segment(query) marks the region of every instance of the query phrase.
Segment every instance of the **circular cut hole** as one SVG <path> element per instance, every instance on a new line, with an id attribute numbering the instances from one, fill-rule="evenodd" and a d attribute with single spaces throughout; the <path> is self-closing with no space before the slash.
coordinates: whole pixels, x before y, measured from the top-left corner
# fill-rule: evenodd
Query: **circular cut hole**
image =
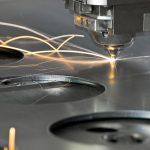
<path id="1" fill-rule="evenodd" d="M 147 139 L 150 139 L 150 124 L 149 113 L 140 112 L 112 112 L 110 113 L 99 113 L 91 114 L 83 116 L 79 116 L 62 120 L 55 123 L 51 126 L 50 127 L 50 132 L 59 137 L 64 139 L 88 144 L 107 145 L 123 145 L 121 144 L 127 145 L 144 144 Z"/>
<path id="2" fill-rule="evenodd" d="M 86 129 L 86 131 L 96 133 L 106 133 L 117 132 L 119 130 L 111 128 L 99 127 L 94 127 L 96 128 L 92 128 Z"/>
<path id="3" fill-rule="evenodd" d="M 53 75 L 32 75 L 34 76 L 29 75 L 31 76 L 20 77 L 22 76 L 14 77 L 2 78 L 0 81 L 0 93 L 2 93 L 0 97 L 0 103 L 4 103 L 23 104 L 45 104 L 55 102 L 67 102 L 81 100 L 94 97 L 103 93 L 105 90 L 104 86 L 82 78 L 73 77 L 69 76 Z"/>
<path id="4" fill-rule="evenodd" d="M 16 62 L 22 59 L 23 59 L 24 55 L 23 53 L 17 50 L 9 48 L 0 47 L 0 65 L 9 64 Z"/>

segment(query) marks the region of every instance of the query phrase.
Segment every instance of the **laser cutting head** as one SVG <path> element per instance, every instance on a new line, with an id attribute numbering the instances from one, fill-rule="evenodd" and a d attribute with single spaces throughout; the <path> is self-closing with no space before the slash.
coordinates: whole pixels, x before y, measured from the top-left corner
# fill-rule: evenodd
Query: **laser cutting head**
<path id="1" fill-rule="evenodd" d="M 74 13 L 74 22 L 77 26 L 85 28 L 89 31 L 95 42 L 97 43 L 109 52 L 110 56 L 117 57 L 118 53 L 124 48 L 133 44 L 136 33 L 146 32 L 150 31 L 150 0 L 64 0 L 66 1 L 66 5 L 69 10 Z"/>

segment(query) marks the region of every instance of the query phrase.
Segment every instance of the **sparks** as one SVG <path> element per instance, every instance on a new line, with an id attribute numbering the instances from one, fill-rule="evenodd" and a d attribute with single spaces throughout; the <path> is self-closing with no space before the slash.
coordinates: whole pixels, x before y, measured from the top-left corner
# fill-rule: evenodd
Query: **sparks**
<path id="1" fill-rule="evenodd" d="M 38 64 L 33 64 L 10 66 L 0 66 L 0 68 L 5 68 L 26 67 L 33 67 L 41 65 L 52 62 L 53 61 L 57 61 L 66 64 L 69 68 L 73 68 L 71 64 L 73 64 L 90 65 L 88 64 L 96 65 L 110 62 L 114 62 L 115 60 L 100 54 L 72 44 L 70 44 L 72 48 L 73 47 L 78 49 L 80 50 L 66 49 L 62 49 L 63 46 L 64 48 L 67 42 L 68 44 L 68 42 L 76 37 L 84 37 L 83 35 L 71 34 L 67 35 L 63 35 L 55 37 L 49 37 L 41 33 L 29 28 L 15 24 L 8 23 L 4 22 L 0 22 L 0 26 L 5 26 L 17 28 L 28 31 L 38 36 L 35 36 L 25 35 L 13 37 L 5 41 L 0 40 L 1 44 L 0 47 L 5 48 L 13 49 L 24 53 L 26 57 L 31 55 L 38 58 L 46 60 L 44 62 L 36 63 Z M 9 45 L 13 42 L 18 42 L 16 41 L 21 40 L 25 39 L 34 40 L 42 43 L 48 46 L 50 50 L 46 50 L 36 51 L 32 52 L 32 51 Z M 63 53 L 73 54 L 74 57 L 65 57 L 61 54 L 65 54 Z M 67 39 L 61 42 L 62 43 L 55 41 L 63 38 L 67 38 Z M 81 60 L 76 59 L 76 56 L 74 55 L 80 55 L 82 56 L 80 59 Z M 53 43 L 57 43 L 58 46 L 57 47 L 52 44 Z M 54 54 L 58 54 L 59 57 L 54 57 Z M 83 59 L 81 58 L 83 57 L 84 58 L 86 57 L 88 59 Z M 48 55 L 44 55 L 48 53 L 50 54 Z M 88 57 L 90 56 L 91 58 L 89 59 Z"/>

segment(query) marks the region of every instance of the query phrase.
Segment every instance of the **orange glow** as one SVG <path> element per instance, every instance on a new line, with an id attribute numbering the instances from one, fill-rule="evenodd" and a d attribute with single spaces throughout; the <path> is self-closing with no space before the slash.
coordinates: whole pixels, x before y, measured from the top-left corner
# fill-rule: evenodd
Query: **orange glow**
<path id="1" fill-rule="evenodd" d="M 3 150 L 8 150 L 8 147 L 5 146 Z"/>
<path id="2" fill-rule="evenodd" d="M 61 63 L 65 63 L 69 68 L 73 69 L 73 68 L 72 64 L 85 65 L 92 65 L 92 66 L 96 65 L 100 65 L 104 63 L 107 63 L 113 61 L 110 58 L 95 52 L 75 46 L 74 47 L 81 49 L 79 50 L 71 50 L 73 49 L 67 50 L 62 50 L 61 48 L 68 42 L 72 39 L 76 37 L 83 37 L 83 35 L 71 34 L 67 35 L 63 35 L 56 37 L 51 38 L 41 33 L 29 28 L 22 26 L 14 24 L 2 22 L 0 22 L 0 26 L 7 26 L 21 29 L 26 30 L 35 34 L 43 38 L 41 38 L 34 36 L 28 36 L 30 35 L 24 36 L 19 36 L 11 38 L 6 41 L 0 41 L 0 47 L 12 49 L 22 52 L 26 55 L 24 56 L 28 56 L 32 55 L 41 59 L 44 59 L 45 61 L 35 64 L 28 64 L 12 66 L 0 66 L 0 68 L 4 68 L 27 67 L 32 67 L 41 65 L 46 63 L 50 63 L 52 61 L 57 61 Z M 17 47 L 13 47 L 9 45 L 10 43 L 21 39 L 29 39 L 38 41 L 49 46 L 51 50 L 41 51 L 37 51 L 33 52 L 29 50 L 27 50 Z M 53 42 L 58 44 L 61 43 L 56 41 L 54 40 L 61 38 L 63 38 L 66 37 L 68 38 L 64 41 L 57 47 L 53 46 L 50 42 Z M 65 57 L 61 54 L 64 53 L 73 54 L 74 57 Z M 75 16 L 76 21 L 80 21 L 85 18 L 80 16 Z M 81 58 L 80 59 L 76 59 L 77 56 L 75 55 L 78 55 L 81 54 Z M 57 53 L 59 57 L 54 57 L 53 54 L 54 54 Z M 88 56 L 93 57 L 89 59 L 88 60 Z M 49 53 L 49 55 L 45 55 L 45 53 Z M 85 57 L 87 59 L 82 59 L 82 57 L 84 58 Z"/>
<path id="3" fill-rule="evenodd" d="M 15 150 L 15 141 L 16 133 L 16 129 L 14 128 L 10 128 L 9 135 L 9 150 Z"/>
<path id="4" fill-rule="evenodd" d="M 74 16 L 75 22 L 78 26 L 79 25 L 81 24 L 82 17 L 80 16 Z"/>
<path id="5" fill-rule="evenodd" d="M 108 51 L 114 51 L 116 49 L 112 46 L 110 46 L 106 49 L 108 49 Z"/>
<path id="6" fill-rule="evenodd" d="M 32 39 L 37 40 L 48 45 L 50 48 L 55 49 L 56 49 L 53 45 L 42 39 L 37 37 L 31 36 L 17 36 L 19 37 L 15 37 L 10 39 L 5 42 L 2 43 L 5 45 L 6 45 L 10 43 L 19 39 Z"/>
<path id="7" fill-rule="evenodd" d="M 110 62 L 110 68 L 109 79 L 113 80 L 114 78 L 115 80 L 115 69 L 116 65 L 115 62 Z"/>

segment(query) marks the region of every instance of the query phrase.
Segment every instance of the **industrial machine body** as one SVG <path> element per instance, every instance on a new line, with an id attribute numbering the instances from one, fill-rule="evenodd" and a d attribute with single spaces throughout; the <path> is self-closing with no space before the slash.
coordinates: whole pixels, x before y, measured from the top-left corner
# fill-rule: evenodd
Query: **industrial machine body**
<path id="1" fill-rule="evenodd" d="M 95 42 L 104 47 L 110 54 L 110 56 L 114 56 L 115 57 L 117 56 L 120 49 L 124 49 L 124 48 L 133 44 L 135 36 L 139 33 L 148 32 L 150 31 L 150 0 L 125 0 L 127 1 L 121 0 L 66 0 L 66 5 L 69 10 L 74 13 L 74 21 L 76 25 L 85 28 L 89 31 Z"/>

